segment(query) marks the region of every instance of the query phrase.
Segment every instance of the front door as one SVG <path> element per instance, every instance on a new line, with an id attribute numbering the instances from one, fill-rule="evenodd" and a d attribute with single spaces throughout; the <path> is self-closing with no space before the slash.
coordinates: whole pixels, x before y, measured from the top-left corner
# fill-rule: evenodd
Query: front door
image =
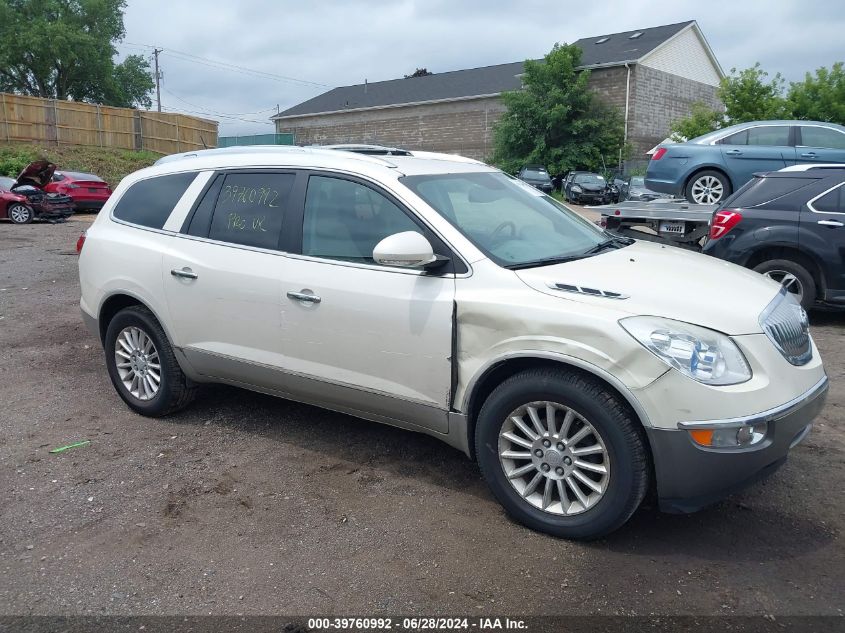
<path id="1" fill-rule="evenodd" d="M 817 125 L 800 125 L 800 137 L 797 142 L 797 160 L 798 164 L 817 163 L 845 163 L 845 133 L 836 129 Z"/>
<path id="2" fill-rule="evenodd" d="M 303 211 L 301 256 L 290 257 L 283 272 L 280 344 L 285 351 L 288 370 L 312 382 L 304 388 L 318 391 L 306 396 L 326 405 L 365 413 L 388 422 L 396 421 L 446 433 L 451 377 L 452 324 L 455 275 L 429 275 L 422 271 L 380 266 L 371 259 L 374 246 L 386 236 L 405 231 L 425 232 L 409 212 L 387 194 L 364 182 L 337 176 L 311 174 L 309 178 Z"/>

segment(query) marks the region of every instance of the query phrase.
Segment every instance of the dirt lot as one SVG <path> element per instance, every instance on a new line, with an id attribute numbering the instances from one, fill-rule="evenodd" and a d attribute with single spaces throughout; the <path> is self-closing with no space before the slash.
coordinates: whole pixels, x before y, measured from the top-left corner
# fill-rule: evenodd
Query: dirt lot
<path id="1" fill-rule="evenodd" d="M 552 614 L 842 614 L 845 579 L 845 464 L 845 375 L 845 314 L 812 314 L 813 330 L 833 383 L 828 403 L 813 432 L 774 477 L 710 509 L 691 516 L 662 515 L 652 508 L 642 508 L 627 526 L 607 539 L 583 545 L 530 532 L 507 519 L 466 457 L 431 438 L 228 387 L 206 386 L 194 407 L 169 419 L 151 420 L 132 414 L 114 392 L 105 373 L 102 350 L 80 322 L 74 242 L 87 220 L 76 218 L 65 225 L 0 226 L 0 614 Z M 88 446 L 50 455 L 49 448 L 89 439 Z"/>

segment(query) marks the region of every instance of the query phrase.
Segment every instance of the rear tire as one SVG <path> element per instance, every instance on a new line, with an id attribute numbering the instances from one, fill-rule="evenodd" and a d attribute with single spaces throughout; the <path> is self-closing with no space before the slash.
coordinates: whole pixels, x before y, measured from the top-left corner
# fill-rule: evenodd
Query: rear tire
<path id="1" fill-rule="evenodd" d="M 791 260 L 776 259 L 763 262 L 754 267 L 755 271 L 762 274 L 785 287 L 801 305 L 806 311 L 815 303 L 817 296 L 817 286 L 811 273 L 802 265 Z"/>
<path id="2" fill-rule="evenodd" d="M 163 329 L 150 310 L 143 306 L 136 305 L 124 308 L 113 317 L 107 328 L 104 344 L 108 373 L 117 392 L 130 408 L 143 415 L 153 417 L 165 416 L 187 406 L 195 397 L 196 387 L 191 384 L 179 366 L 172 348 Z"/>
<path id="3" fill-rule="evenodd" d="M 11 222 L 17 224 L 28 224 L 32 222 L 34 218 L 34 211 L 29 207 L 20 203 L 14 203 L 7 208 L 7 215 Z"/>
<path id="4" fill-rule="evenodd" d="M 685 189 L 685 194 L 688 201 L 694 204 L 716 204 L 724 201 L 731 193 L 731 184 L 727 177 L 721 172 L 714 170 L 703 170 L 693 175 L 689 180 Z"/>
<path id="5" fill-rule="evenodd" d="M 573 539 L 594 539 L 610 533 L 625 523 L 641 503 L 649 486 L 650 468 L 645 438 L 639 421 L 617 395 L 597 380 L 577 373 L 550 369 L 536 369 L 522 372 L 507 379 L 488 397 L 480 412 L 475 437 L 476 453 L 481 471 L 495 497 L 511 517 L 530 528 L 556 536 Z M 514 423 L 517 418 L 522 420 L 522 427 Z"/>

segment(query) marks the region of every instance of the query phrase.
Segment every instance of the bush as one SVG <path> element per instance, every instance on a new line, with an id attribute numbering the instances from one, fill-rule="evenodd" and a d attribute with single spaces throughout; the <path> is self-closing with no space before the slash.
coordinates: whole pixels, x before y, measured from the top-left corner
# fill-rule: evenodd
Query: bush
<path id="1" fill-rule="evenodd" d="M 16 178 L 21 171 L 30 163 L 38 158 L 33 149 L 28 147 L 8 147 L 0 147 L 0 175 Z"/>
<path id="2" fill-rule="evenodd" d="M 0 174 L 16 178 L 26 165 L 36 160 L 45 159 L 56 164 L 59 170 L 74 171 L 95 174 L 110 184 L 114 188 L 125 175 L 151 165 L 161 156 L 153 152 L 145 151 L 139 152 L 121 149 L 80 146 L 69 146 L 47 147 L 29 144 L 0 145 Z"/>

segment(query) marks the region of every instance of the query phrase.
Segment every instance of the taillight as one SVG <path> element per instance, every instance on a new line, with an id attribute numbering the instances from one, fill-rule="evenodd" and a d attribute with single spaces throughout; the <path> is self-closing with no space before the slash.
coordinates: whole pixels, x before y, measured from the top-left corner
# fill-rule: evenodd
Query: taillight
<path id="1" fill-rule="evenodd" d="M 81 254 L 85 241 L 86 237 L 86 233 L 84 230 L 79 237 L 76 244 L 76 250 L 77 254 Z"/>
<path id="2" fill-rule="evenodd" d="M 724 236 L 742 220 L 742 215 L 738 209 L 722 209 L 714 214 L 710 227 L 709 238 L 711 240 L 720 238 Z"/>
<path id="3" fill-rule="evenodd" d="M 667 151 L 667 148 L 663 147 L 659 147 L 652 155 L 651 160 L 659 160 L 664 156 Z"/>

